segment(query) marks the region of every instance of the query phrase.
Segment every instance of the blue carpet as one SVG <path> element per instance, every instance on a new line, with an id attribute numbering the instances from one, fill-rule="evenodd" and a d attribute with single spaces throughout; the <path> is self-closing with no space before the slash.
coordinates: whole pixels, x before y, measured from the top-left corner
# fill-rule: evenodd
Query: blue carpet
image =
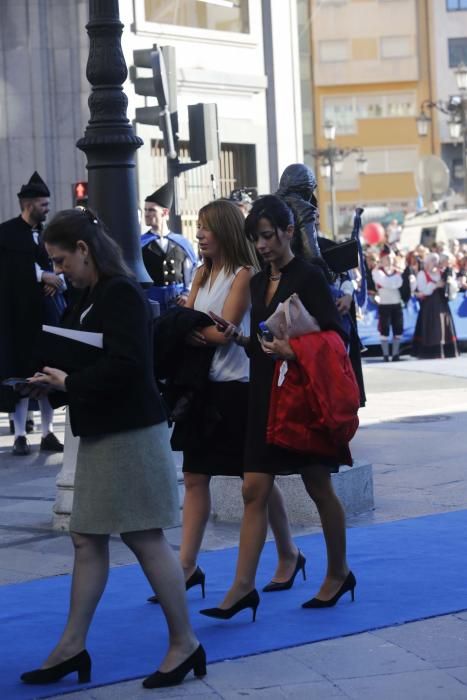
<path id="1" fill-rule="evenodd" d="M 204 553 L 199 560 L 207 574 L 207 599 L 202 601 L 199 587 L 188 592 L 191 614 L 197 634 L 206 648 L 209 662 L 250 655 L 361 632 L 467 609 L 467 510 L 352 529 L 348 530 L 349 560 L 357 579 L 356 602 L 352 604 L 348 593 L 335 608 L 324 610 L 302 610 L 300 604 L 315 592 L 324 571 L 324 544 L 321 535 L 298 537 L 297 543 L 307 557 L 307 581 L 297 578 L 295 586 L 288 592 L 262 595 L 256 623 L 251 624 L 251 611 L 244 611 L 230 621 L 215 621 L 196 614 L 200 608 L 216 605 L 221 599 L 233 576 L 236 558 L 236 549 Z M 93 675 L 94 685 L 103 685 L 142 676 L 155 670 L 166 646 L 166 629 L 159 607 L 144 603 L 151 591 L 139 567 L 131 565 L 112 570 L 108 586 L 93 623 L 88 645 L 94 664 Z M 70 581 L 68 575 L 0 587 L 0 699 L 19 700 L 47 697 L 84 688 L 75 683 L 76 674 L 52 686 L 40 687 L 25 686 L 17 680 L 21 672 L 38 666 L 56 641 L 65 621 Z M 272 573 L 276 562 L 274 545 L 270 542 L 263 552 L 257 586 L 265 585 Z"/>

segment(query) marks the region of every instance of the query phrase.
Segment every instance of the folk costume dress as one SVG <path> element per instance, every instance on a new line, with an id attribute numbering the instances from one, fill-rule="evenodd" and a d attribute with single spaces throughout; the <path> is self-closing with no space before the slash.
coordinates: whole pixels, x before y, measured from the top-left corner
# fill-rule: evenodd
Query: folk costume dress
<path id="1" fill-rule="evenodd" d="M 421 271 L 417 275 L 417 289 L 423 296 L 420 301 L 420 310 L 418 315 L 414 334 L 412 354 L 420 358 L 433 358 L 455 357 L 459 354 L 457 344 L 456 333 L 453 319 L 444 287 L 436 287 L 440 279 L 440 273 Z"/>

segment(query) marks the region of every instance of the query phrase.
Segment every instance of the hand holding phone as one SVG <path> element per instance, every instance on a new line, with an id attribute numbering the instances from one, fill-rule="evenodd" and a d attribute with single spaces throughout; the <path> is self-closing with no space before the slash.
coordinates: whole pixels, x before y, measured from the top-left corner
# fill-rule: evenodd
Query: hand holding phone
<path id="1" fill-rule="evenodd" d="M 260 338 L 265 340 L 267 342 L 271 342 L 274 340 L 274 336 L 267 326 L 265 322 L 261 322 L 258 324 L 259 334 Z"/>
<path id="2" fill-rule="evenodd" d="M 208 311 L 208 315 L 221 330 L 224 331 L 227 329 L 230 324 L 230 323 L 212 311 Z"/>

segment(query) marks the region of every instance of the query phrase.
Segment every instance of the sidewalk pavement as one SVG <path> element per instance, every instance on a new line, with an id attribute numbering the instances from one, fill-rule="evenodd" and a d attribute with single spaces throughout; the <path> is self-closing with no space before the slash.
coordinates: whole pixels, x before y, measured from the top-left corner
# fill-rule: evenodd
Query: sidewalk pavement
<path id="1" fill-rule="evenodd" d="M 363 700 L 467 700 L 467 611 L 394 627 L 210 665 L 205 680 L 189 680 L 175 688 L 152 692 L 152 697 L 170 698 L 284 700 L 352 698 Z M 368 359 L 364 365 L 369 404 L 361 412 L 361 427 L 353 443 L 353 458 L 373 462 L 376 510 L 349 518 L 347 526 L 351 527 L 467 508 L 467 481 L 465 473 L 465 438 L 467 426 L 467 357 L 452 360 L 428 361 L 404 360 L 397 364 L 383 364 L 376 359 Z M 55 497 L 55 478 L 61 466 L 61 455 L 47 455 L 37 452 L 40 436 L 37 432 L 30 438 L 35 449 L 29 457 L 21 458 L 10 456 L 11 442 L 6 417 L 2 416 L 0 423 L 0 548 L 2 552 L 0 567 L 0 585 L 71 572 L 72 552 L 68 535 L 51 531 L 51 510 Z M 137 700 L 150 697 L 150 692 L 141 688 L 140 680 L 55 696 L 77 700 Z M 211 521 L 203 544 L 206 550 L 237 545 L 238 526 Z M 133 563 L 133 557 L 117 538 L 111 537 L 111 565 L 116 566 Z M 180 541 L 180 527 L 166 531 L 170 541 L 177 549 Z M 64 415 L 57 412 L 57 435 L 63 437 Z M 294 528 L 297 535 L 312 532 L 318 528 Z M 461 565 L 458 573 L 465 576 L 466 567 Z"/>

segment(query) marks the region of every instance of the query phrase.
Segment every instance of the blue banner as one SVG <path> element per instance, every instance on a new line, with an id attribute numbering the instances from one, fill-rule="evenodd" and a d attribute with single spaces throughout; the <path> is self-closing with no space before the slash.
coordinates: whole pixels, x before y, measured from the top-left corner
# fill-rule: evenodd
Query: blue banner
<path id="1" fill-rule="evenodd" d="M 369 298 L 366 304 L 362 311 L 362 318 L 358 320 L 357 325 L 361 342 L 366 346 L 380 345 L 380 335 L 378 329 L 378 306 Z M 457 339 L 462 341 L 467 340 L 467 300 L 465 292 L 458 292 L 456 299 L 449 302 L 450 309 L 453 317 Z M 402 338 L 402 343 L 410 343 L 414 333 L 417 318 L 419 310 L 419 301 L 414 297 L 412 297 L 403 312 L 404 322 L 404 330 Z"/>

